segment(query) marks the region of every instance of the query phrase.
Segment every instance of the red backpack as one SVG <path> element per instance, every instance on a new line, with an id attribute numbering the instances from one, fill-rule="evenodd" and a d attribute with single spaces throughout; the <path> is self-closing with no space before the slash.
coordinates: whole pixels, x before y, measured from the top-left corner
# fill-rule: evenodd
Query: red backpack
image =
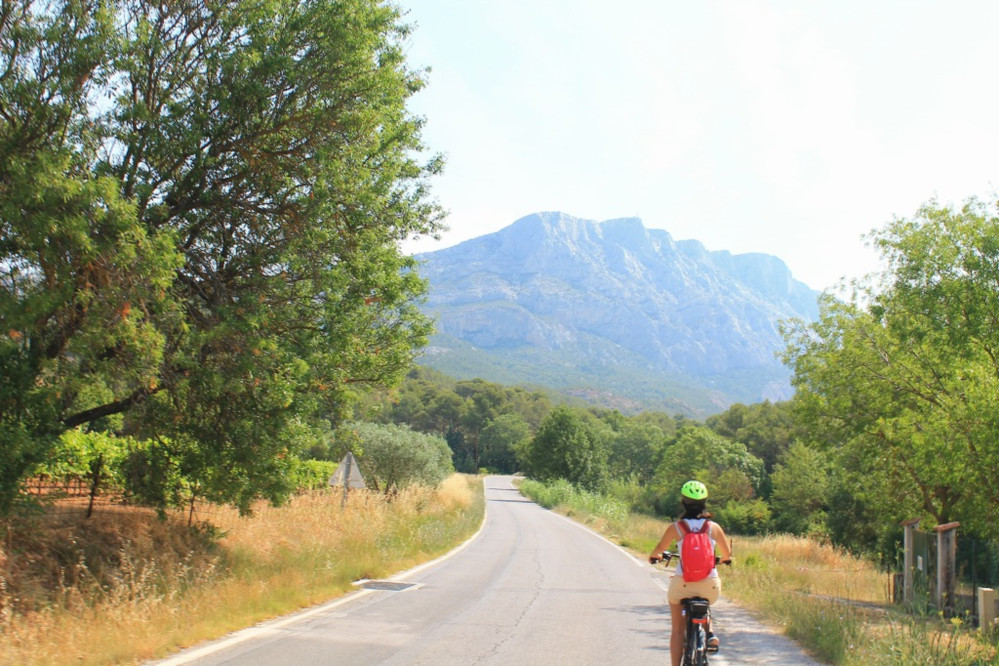
<path id="1" fill-rule="evenodd" d="M 695 532 L 691 530 L 686 520 L 680 520 L 677 524 L 682 536 L 680 559 L 684 582 L 693 582 L 702 580 L 708 576 L 715 567 L 715 556 L 709 533 L 711 522 L 706 519 L 701 528 Z"/>

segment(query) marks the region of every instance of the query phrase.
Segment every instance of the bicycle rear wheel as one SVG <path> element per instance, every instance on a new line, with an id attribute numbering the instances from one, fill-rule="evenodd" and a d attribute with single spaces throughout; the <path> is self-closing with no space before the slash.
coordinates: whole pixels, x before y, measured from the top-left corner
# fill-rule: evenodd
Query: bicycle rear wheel
<path id="1" fill-rule="evenodd" d="M 702 666 L 707 664 L 704 648 L 705 635 L 703 630 L 700 626 L 693 623 L 688 623 L 685 636 L 681 666 Z"/>

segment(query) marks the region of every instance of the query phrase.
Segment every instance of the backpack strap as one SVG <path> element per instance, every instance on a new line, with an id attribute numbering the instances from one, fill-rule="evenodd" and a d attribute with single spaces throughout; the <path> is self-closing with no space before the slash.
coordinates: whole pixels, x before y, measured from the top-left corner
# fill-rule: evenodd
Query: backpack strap
<path id="1" fill-rule="evenodd" d="M 690 533 L 691 533 L 690 527 L 685 519 L 680 519 L 676 524 L 679 531 L 682 537 Z"/>

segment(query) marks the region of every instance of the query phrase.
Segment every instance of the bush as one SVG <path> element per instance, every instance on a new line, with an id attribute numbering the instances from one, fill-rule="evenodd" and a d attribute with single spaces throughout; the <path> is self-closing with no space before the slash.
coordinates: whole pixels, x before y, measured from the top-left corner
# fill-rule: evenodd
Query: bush
<path id="1" fill-rule="evenodd" d="M 582 489 L 564 480 L 561 479 L 544 483 L 527 479 L 520 488 L 523 493 L 546 508 L 564 507 L 618 524 L 622 523 L 629 517 L 629 508 L 627 504 L 612 497 Z"/>
<path id="2" fill-rule="evenodd" d="M 359 442 L 362 450 L 356 453 L 363 476 L 370 487 L 389 493 L 414 483 L 432 487 L 438 485 L 454 472 L 451 456 L 451 449 L 443 438 L 414 431 L 407 426 L 366 423 L 353 423 L 344 427 Z"/>
<path id="3" fill-rule="evenodd" d="M 327 487 L 329 480 L 339 466 L 337 462 L 323 460 L 297 460 L 292 468 L 292 484 L 297 491 L 316 490 Z"/>
<path id="4" fill-rule="evenodd" d="M 716 519 L 728 533 L 747 535 L 756 535 L 768 533 L 772 525 L 772 516 L 770 508 L 761 498 L 747 501 L 729 501 L 720 509 L 716 513 Z"/>

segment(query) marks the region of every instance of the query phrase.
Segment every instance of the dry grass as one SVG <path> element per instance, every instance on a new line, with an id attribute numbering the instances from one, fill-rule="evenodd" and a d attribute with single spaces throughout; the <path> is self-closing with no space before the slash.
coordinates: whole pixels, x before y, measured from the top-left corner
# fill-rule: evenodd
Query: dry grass
<path id="1" fill-rule="evenodd" d="M 785 535 L 762 537 L 734 537 L 734 567 L 723 570 L 725 595 L 741 605 L 756 611 L 759 617 L 798 641 L 803 647 L 824 663 L 848 665 L 873 664 L 924 664 L 965 666 L 999 664 L 996 636 L 983 636 L 967 623 L 934 615 L 914 615 L 892 604 L 891 576 L 872 563 L 840 548 L 808 538 Z M 554 509 L 590 526 L 644 558 L 657 543 L 668 522 L 636 514 L 612 519 L 589 512 L 585 505 L 556 505 Z"/>
<path id="2" fill-rule="evenodd" d="M 355 579 L 384 577 L 442 554 L 472 534 L 481 523 L 483 504 L 480 480 L 456 475 L 436 490 L 406 490 L 390 500 L 374 493 L 352 492 L 347 506 L 342 508 L 340 495 L 325 491 L 299 496 L 283 507 L 257 506 L 251 518 L 217 507 L 211 509 L 213 529 L 225 532 L 217 542 L 185 527 L 185 520 L 162 522 L 141 511 L 94 517 L 109 524 L 97 530 L 95 521 L 53 527 L 40 516 L 27 531 L 15 531 L 0 554 L 0 664 L 87 664 L 132 663 L 159 656 L 271 617 L 329 600 L 350 590 Z"/>
<path id="3" fill-rule="evenodd" d="M 773 576 L 780 576 L 781 591 L 858 603 L 886 606 L 892 597 L 891 574 L 885 572 L 869 561 L 852 555 L 845 550 L 813 539 L 788 535 L 776 535 L 760 538 L 736 538 L 734 549 L 737 564 L 727 576 L 733 580 L 728 588 L 734 594 L 744 594 L 749 601 L 754 590 Z"/>

